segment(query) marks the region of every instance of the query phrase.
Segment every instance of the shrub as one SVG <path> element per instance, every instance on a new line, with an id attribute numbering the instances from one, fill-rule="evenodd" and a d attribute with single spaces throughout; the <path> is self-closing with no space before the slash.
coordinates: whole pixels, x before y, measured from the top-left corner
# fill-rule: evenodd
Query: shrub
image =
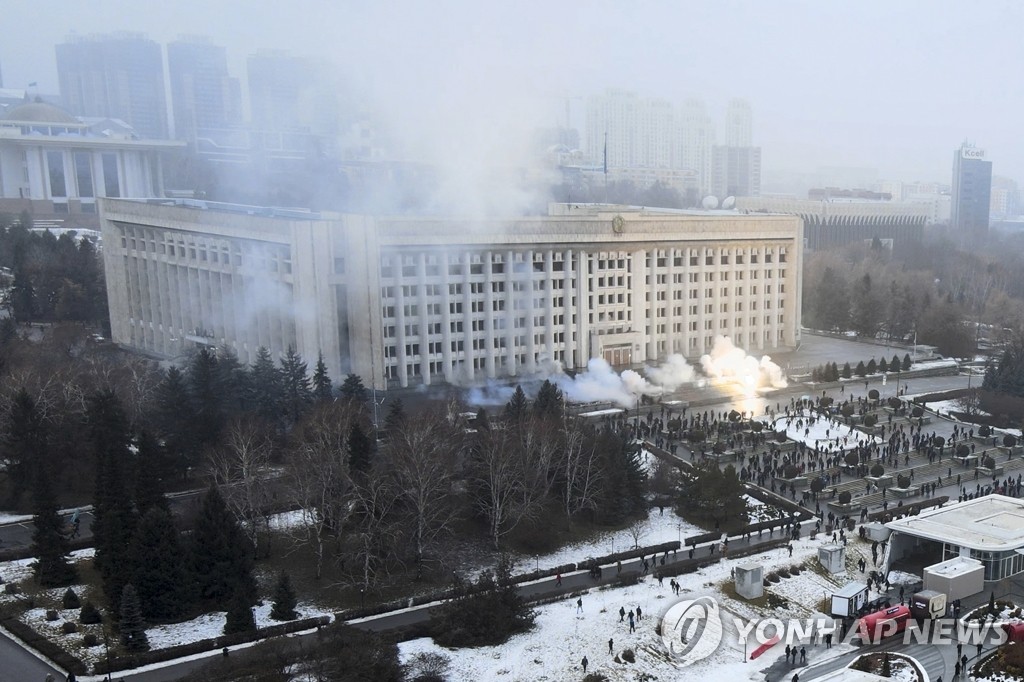
<path id="1" fill-rule="evenodd" d="M 76 623 L 69 621 L 65 621 L 61 626 L 61 630 L 63 634 L 67 635 L 75 633 L 78 631 L 78 626 Z"/>
<path id="2" fill-rule="evenodd" d="M 810 484 L 810 488 L 813 493 L 820 493 L 824 490 L 825 484 L 823 478 L 814 478 Z"/>
<path id="3" fill-rule="evenodd" d="M 1010 434 L 1006 434 L 1003 438 L 1003 445 L 1010 448 L 1015 447 L 1017 443 L 1017 438 Z"/>
<path id="4" fill-rule="evenodd" d="M 777 431 L 774 435 L 776 441 L 780 443 L 786 442 L 787 436 L 785 431 Z"/>
<path id="5" fill-rule="evenodd" d="M 872 414 L 873 415 L 867 415 L 864 420 L 864 425 L 869 428 L 875 426 L 878 420 L 876 416 Z"/>
<path id="6" fill-rule="evenodd" d="M 93 647 L 98 645 L 99 641 L 97 635 L 90 633 L 83 636 L 83 645 L 87 648 Z"/>
<path id="7" fill-rule="evenodd" d="M 982 437 L 987 437 L 991 436 L 992 430 L 989 425 L 982 425 L 979 429 L 978 434 Z"/>
<path id="8" fill-rule="evenodd" d="M 62 599 L 63 609 L 77 609 L 81 607 L 81 603 L 79 598 L 72 588 L 69 587 L 64 594 Z"/>
<path id="9" fill-rule="evenodd" d="M 967 457 L 970 453 L 970 448 L 965 444 L 961 444 L 957 447 L 956 454 L 959 457 Z"/>
<path id="10" fill-rule="evenodd" d="M 91 601 L 86 600 L 81 609 L 79 615 L 79 619 L 82 624 L 97 624 L 102 622 L 102 617 L 98 609 L 93 605 Z"/>
<path id="11" fill-rule="evenodd" d="M 857 466 L 860 460 L 858 455 L 855 451 L 851 451 L 846 454 L 844 458 L 844 462 L 849 466 Z"/>
<path id="12" fill-rule="evenodd" d="M 819 401 L 819 405 L 823 408 L 827 408 L 831 406 L 834 402 L 831 397 L 825 396 Z"/>
<path id="13" fill-rule="evenodd" d="M 919 418 L 923 416 L 924 412 L 922 406 L 915 406 L 911 411 L 911 416 L 915 418 Z"/>
<path id="14" fill-rule="evenodd" d="M 623 660 L 629 663 L 635 663 L 635 652 L 631 649 L 627 649 L 622 652 L 621 656 Z"/>
<path id="15" fill-rule="evenodd" d="M 985 455 L 981 461 L 981 466 L 988 469 L 994 469 L 996 465 L 994 458 L 990 455 Z"/>
<path id="16" fill-rule="evenodd" d="M 726 444 L 720 441 L 716 441 L 712 447 L 713 453 L 718 454 L 723 454 L 726 450 Z"/>
<path id="17" fill-rule="evenodd" d="M 883 476 L 885 471 L 883 466 L 879 463 L 876 462 L 870 469 L 870 474 L 874 477 L 879 477 Z"/>
<path id="18" fill-rule="evenodd" d="M 875 401 L 879 400 L 880 395 L 877 389 L 870 389 L 868 396 L 870 400 L 874 400 Z"/>
<path id="19" fill-rule="evenodd" d="M 841 414 L 845 417 L 849 418 L 854 415 L 855 409 L 852 403 L 844 403 L 840 409 Z"/>
<path id="20" fill-rule="evenodd" d="M 4 594 L 19 594 L 20 590 L 17 584 L 11 583 L 5 583 L 4 586 Z"/>
<path id="21" fill-rule="evenodd" d="M 849 504 L 852 499 L 852 494 L 848 491 L 841 491 L 838 496 L 838 500 L 840 504 Z"/>
<path id="22" fill-rule="evenodd" d="M 783 472 L 784 478 L 791 479 L 795 478 L 800 475 L 799 468 L 792 464 L 790 464 L 785 467 Z"/>
<path id="23" fill-rule="evenodd" d="M 704 441 L 706 439 L 706 435 L 704 431 L 699 429 L 694 429 L 689 432 L 688 437 L 690 441 L 699 443 Z"/>
<path id="24" fill-rule="evenodd" d="M 764 426 L 762 422 L 754 420 L 756 421 L 752 421 L 750 427 L 753 432 L 759 433 L 763 430 Z"/>
<path id="25" fill-rule="evenodd" d="M 46 611 L 45 616 L 46 621 L 51 622 L 58 620 L 59 616 L 56 610 L 51 609 Z"/>
<path id="26" fill-rule="evenodd" d="M 910 477 L 904 474 L 900 474 L 897 478 L 897 484 L 899 488 L 905 489 L 910 487 L 911 482 Z"/>
<path id="27" fill-rule="evenodd" d="M 890 397 L 887 402 L 889 407 L 893 409 L 899 409 L 901 405 L 901 401 L 895 397 Z"/>

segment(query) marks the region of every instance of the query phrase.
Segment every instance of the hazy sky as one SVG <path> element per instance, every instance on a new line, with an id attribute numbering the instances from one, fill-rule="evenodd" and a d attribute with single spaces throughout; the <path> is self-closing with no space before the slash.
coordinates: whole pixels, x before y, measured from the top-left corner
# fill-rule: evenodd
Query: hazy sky
<path id="1" fill-rule="evenodd" d="M 430 2 L 180 0 L 158 3 L 135 0 L 5 0 L 0 58 L 5 87 L 20 87 L 37 80 L 43 93 L 57 91 L 53 45 L 71 32 L 140 31 L 163 43 L 182 34 L 201 34 L 228 48 L 235 75 L 244 78 L 244 56 L 259 47 L 277 47 L 303 54 L 326 56 L 362 84 L 399 127 L 416 139 L 438 133 L 436 142 L 446 147 L 465 146 L 503 154 L 503 132 L 539 116 L 550 124 L 561 121 L 565 95 L 584 96 L 607 87 L 621 87 L 677 101 L 689 95 L 705 99 L 720 127 L 727 98 L 746 97 L 754 107 L 754 141 L 762 146 L 765 170 L 812 170 L 823 165 L 876 167 L 882 178 L 949 181 L 953 150 L 966 138 L 987 149 L 996 173 L 1024 181 L 1024 149 L 1019 132 L 1024 103 L 1019 70 L 1024 60 L 1024 2 L 877 1 L 623 2 L 545 0 Z M 574 100 L 576 122 L 582 122 L 580 100 Z"/>

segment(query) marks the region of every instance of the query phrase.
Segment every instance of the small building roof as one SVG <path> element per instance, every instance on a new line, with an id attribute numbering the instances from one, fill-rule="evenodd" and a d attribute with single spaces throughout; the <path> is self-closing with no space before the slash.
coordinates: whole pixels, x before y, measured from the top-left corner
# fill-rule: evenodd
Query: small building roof
<path id="1" fill-rule="evenodd" d="M 924 569 L 925 573 L 945 578 L 952 578 L 977 570 L 983 570 L 983 564 L 978 560 L 967 557 L 956 557 L 946 561 L 929 566 Z"/>
<path id="2" fill-rule="evenodd" d="M 865 583 L 851 582 L 841 588 L 832 594 L 838 597 L 852 597 L 869 589 Z"/>
<path id="3" fill-rule="evenodd" d="M 895 532 L 981 551 L 1009 551 L 1024 547 L 1024 500 L 998 495 L 988 495 L 923 512 L 916 516 L 911 516 L 889 522 L 885 525 Z"/>
<path id="4" fill-rule="evenodd" d="M 39 123 L 53 123 L 65 125 L 81 125 L 81 121 L 68 112 L 54 105 L 40 101 L 34 101 L 10 107 L 5 113 L 4 119 L 11 121 Z"/>

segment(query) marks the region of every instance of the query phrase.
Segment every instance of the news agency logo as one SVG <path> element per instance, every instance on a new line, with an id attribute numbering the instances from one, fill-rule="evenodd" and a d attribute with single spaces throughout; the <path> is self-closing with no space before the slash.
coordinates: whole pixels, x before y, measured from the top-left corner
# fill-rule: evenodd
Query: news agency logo
<path id="1" fill-rule="evenodd" d="M 668 609 L 662 619 L 661 634 L 664 643 L 677 667 L 688 666 L 707 657 L 716 650 L 722 640 L 723 629 L 719 606 L 713 597 L 702 596 L 695 599 L 678 602 Z"/>

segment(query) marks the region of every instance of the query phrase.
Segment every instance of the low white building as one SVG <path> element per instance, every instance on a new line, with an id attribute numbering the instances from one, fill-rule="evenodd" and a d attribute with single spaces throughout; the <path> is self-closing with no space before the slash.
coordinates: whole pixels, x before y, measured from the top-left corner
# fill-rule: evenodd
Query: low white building
<path id="1" fill-rule="evenodd" d="M 985 582 L 996 581 L 1024 572 L 1024 556 L 1020 552 L 1024 547 L 1024 500 L 1001 495 L 989 495 L 937 508 L 890 522 L 885 525 L 894 532 L 890 539 L 890 562 L 915 554 L 932 555 L 938 563 L 959 557 L 975 559 L 983 565 Z"/>

